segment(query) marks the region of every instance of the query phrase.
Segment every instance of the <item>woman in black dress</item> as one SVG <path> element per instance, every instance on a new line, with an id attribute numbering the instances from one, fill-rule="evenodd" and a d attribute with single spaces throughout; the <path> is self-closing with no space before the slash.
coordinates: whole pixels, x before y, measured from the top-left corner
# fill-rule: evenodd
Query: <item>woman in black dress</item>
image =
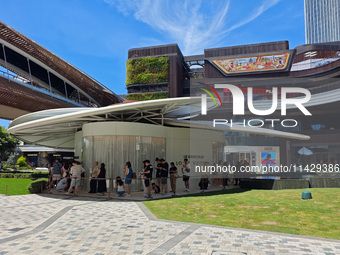
<path id="1" fill-rule="evenodd" d="M 100 179 L 102 178 L 106 178 L 106 173 L 105 164 L 103 163 L 101 163 L 101 165 L 98 176 L 98 190 L 96 190 L 104 196 L 105 192 L 107 192 L 106 181 L 105 179 Z"/>

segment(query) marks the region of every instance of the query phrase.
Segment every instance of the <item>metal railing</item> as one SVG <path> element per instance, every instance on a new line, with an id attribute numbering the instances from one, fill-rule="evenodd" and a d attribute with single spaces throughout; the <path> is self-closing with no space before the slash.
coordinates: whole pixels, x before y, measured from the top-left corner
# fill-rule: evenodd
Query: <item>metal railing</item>
<path id="1" fill-rule="evenodd" d="M 65 179 L 70 180 L 69 185 L 71 184 L 73 178 L 76 185 L 76 180 L 84 181 L 88 181 L 95 180 L 99 181 L 104 180 L 107 185 L 106 195 L 102 196 L 110 199 L 117 194 L 113 191 L 115 191 L 115 182 L 116 178 L 92 178 L 84 177 L 78 178 L 66 177 L 60 179 Z M 186 176 L 178 176 L 176 177 L 171 176 L 167 177 L 154 178 L 149 178 L 150 194 L 153 193 L 152 186 L 153 181 L 157 185 L 159 185 L 158 180 L 160 178 L 160 193 L 162 193 L 162 179 L 167 179 L 167 183 L 168 187 L 167 193 L 172 193 L 176 194 L 178 189 L 173 192 L 169 192 L 172 188 L 171 183 L 171 179 L 175 177 L 176 181 Z M 221 188 L 225 183 L 222 176 L 217 177 L 211 175 L 205 179 L 210 179 L 209 184 L 210 188 L 217 188 L 217 187 Z M 135 182 L 139 181 L 143 184 L 143 190 L 137 191 L 131 191 L 131 194 L 136 193 L 144 192 L 145 195 L 148 189 L 144 185 L 146 178 L 140 177 L 134 178 L 120 178 L 124 184 L 124 191 L 126 195 L 125 180 L 130 179 Z M 203 176 L 191 176 L 189 180 L 190 185 L 198 185 Z M 208 187 L 201 186 L 203 188 L 196 186 L 192 189 L 199 192 L 199 190 L 204 191 L 208 189 Z M 51 191 L 51 178 L 49 178 L 48 187 L 48 193 L 53 194 Z M 73 194 L 68 195 L 75 197 L 79 195 L 74 192 L 74 188 L 73 187 Z M 61 190 L 68 191 L 71 186 L 67 186 Z M 78 191 L 84 191 L 84 189 L 81 189 L 82 183 L 78 187 Z M 98 191 L 95 193 L 103 193 Z M 84 195 L 88 197 L 88 194 Z"/>
<path id="2" fill-rule="evenodd" d="M 79 100 L 74 99 L 71 97 L 66 97 L 65 95 L 61 94 L 57 94 L 49 89 L 46 88 L 39 83 L 35 82 L 37 81 L 32 81 L 32 82 L 24 78 L 19 75 L 14 75 L 10 73 L 8 73 L 2 70 L 0 70 L 0 76 L 1 76 L 8 79 L 9 81 L 13 81 L 19 84 L 29 88 L 33 90 L 47 95 L 58 99 L 77 106 L 90 106 L 92 102 L 86 102 L 86 104 L 83 103 L 86 101 L 78 102 Z"/>

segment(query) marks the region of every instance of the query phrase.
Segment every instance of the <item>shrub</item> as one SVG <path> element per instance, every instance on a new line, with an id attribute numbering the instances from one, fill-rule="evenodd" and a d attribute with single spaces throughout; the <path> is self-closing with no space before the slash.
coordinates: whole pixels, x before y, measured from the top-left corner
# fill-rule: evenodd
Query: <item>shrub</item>
<path id="1" fill-rule="evenodd" d="M 50 173 L 46 172 L 10 172 L 7 171 L 5 172 L 0 173 L 0 178 L 9 178 L 26 179 L 31 179 L 48 178 Z"/>
<path id="2" fill-rule="evenodd" d="M 8 164 L 6 163 L 2 163 L 1 168 L 3 169 L 7 169 L 8 168 Z"/>
<path id="3" fill-rule="evenodd" d="M 44 178 L 48 178 L 49 174 L 48 172 L 34 172 L 31 174 L 31 178 L 34 179 Z"/>
<path id="4" fill-rule="evenodd" d="M 17 160 L 17 165 L 19 165 L 19 167 L 26 167 L 27 165 L 26 158 L 22 156 Z"/>
<path id="5" fill-rule="evenodd" d="M 154 93 L 144 93 L 128 94 L 126 97 L 127 100 L 135 100 L 139 101 L 154 100 L 159 99 L 168 98 L 168 92 L 156 92 Z"/>
<path id="6" fill-rule="evenodd" d="M 126 62 L 127 74 L 126 85 L 135 84 L 155 83 L 166 82 L 168 81 L 169 71 L 169 62 L 168 57 L 145 57 L 147 58 L 135 59 L 131 59 Z"/>
<path id="7" fill-rule="evenodd" d="M 5 169 L 0 172 L 2 173 L 12 173 L 12 171 L 7 169 Z"/>
<path id="8" fill-rule="evenodd" d="M 14 174 L 14 178 L 21 179 L 30 179 L 32 178 L 32 174 L 28 173 L 16 173 L 18 174 Z"/>
<path id="9" fill-rule="evenodd" d="M 14 174 L 10 173 L 0 173 L 0 178 L 14 178 Z"/>
<path id="10" fill-rule="evenodd" d="M 23 166 L 25 167 L 18 167 L 17 170 L 31 170 L 31 167 L 27 166 Z"/>
<path id="11" fill-rule="evenodd" d="M 48 179 L 46 178 L 40 178 L 42 179 L 38 179 L 30 183 L 30 184 L 27 188 L 30 193 L 40 193 L 43 188 L 43 191 L 46 187 L 47 182 L 48 184 Z"/>

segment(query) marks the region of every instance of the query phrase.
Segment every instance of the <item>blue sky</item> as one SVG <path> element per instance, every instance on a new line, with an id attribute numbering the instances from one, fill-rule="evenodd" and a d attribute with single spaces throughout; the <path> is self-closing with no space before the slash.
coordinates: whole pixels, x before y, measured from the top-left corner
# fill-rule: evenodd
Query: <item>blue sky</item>
<path id="1" fill-rule="evenodd" d="M 203 49 L 284 40 L 288 40 L 291 48 L 304 44 L 304 9 L 302 0 L 229 0 L 222 1 L 207 0 L 203 1 L 195 0 L 90 0 L 13 0 L 1 2 L 0 19 L 6 23 L 88 74 L 118 94 L 126 94 L 125 84 L 127 51 L 131 48 L 173 43 L 178 43 L 184 55 L 203 54 Z M 0 120 L 0 125 L 8 126 L 8 121 Z"/>

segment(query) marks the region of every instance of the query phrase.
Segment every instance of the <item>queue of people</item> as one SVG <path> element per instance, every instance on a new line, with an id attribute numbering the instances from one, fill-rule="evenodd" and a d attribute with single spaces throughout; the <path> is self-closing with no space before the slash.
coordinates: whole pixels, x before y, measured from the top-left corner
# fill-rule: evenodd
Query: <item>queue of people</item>
<path id="1" fill-rule="evenodd" d="M 153 190 L 155 194 L 168 195 L 168 178 L 170 181 L 170 185 L 172 196 L 176 196 L 176 183 L 179 176 L 178 170 L 174 162 L 169 163 L 163 158 L 155 158 L 156 168 L 155 178 L 157 183 L 151 182 L 153 179 L 153 167 L 150 160 L 143 160 L 143 168 L 140 174 L 145 193 L 145 198 L 152 198 L 151 194 L 151 190 Z M 73 161 L 71 168 L 66 164 L 61 164 L 57 158 L 51 167 L 50 178 L 51 176 L 49 187 L 51 188 L 55 186 L 58 191 L 67 191 L 67 196 L 74 192 L 74 195 L 77 195 L 78 190 L 85 172 L 85 171 L 78 161 Z M 99 161 L 95 161 L 91 172 L 90 173 L 90 189 L 88 193 L 98 193 L 103 196 L 104 196 L 107 191 L 106 178 L 106 171 L 105 164 L 101 163 L 99 167 Z M 127 161 L 123 170 L 123 178 L 119 176 L 116 177 L 114 185 L 116 196 L 131 196 L 131 186 L 132 180 L 136 178 L 136 176 L 132 168 L 131 162 Z M 186 193 L 190 191 L 189 182 L 191 166 L 187 159 L 184 160 L 181 170 Z"/>
<path id="2" fill-rule="evenodd" d="M 176 182 L 179 177 L 178 170 L 174 162 L 170 162 L 170 166 L 164 158 L 155 158 L 156 166 L 156 175 L 155 173 L 157 184 L 152 182 L 151 187 L 155 194 L 167 195 L 168 191 L 168 179 L 170 179 L 170 184 L 172 196 L 176 196 Z M 150 183 L 152 176 L 153 168 L 149 160 L 145 160 L 143 163 L 143 171 L 141 174 L 144 178 L 144 184 L 146 191 L 145 198 L 151 198 L 150 187 Z M 181 169 L 185 186 L 185 191 L 188 192 L 190 191 L 189 183 L 190 173 L 191 167 L 187 159 L 184 159 L 183 165 Z"/>
<path id="3" fill-rule="evenodd" d="M 56 187 L 57 190 L 61 192 L 63 191 L 67 191 L 66 195 L 67 194 L 71 194 L 72 191 L 76 195 L 81 182 L 82 175 L 85 171 L 84 170 L 81 166 L 79 162 L 75 161 L 72 162 L 72 166 L 70 167 L 68 163 L 66 163 L 62 164 L 59 160 L 60 159 L 56 159 L 54 163 L 52 165 L 50 171 L 50 178 L 49 189 Z"/>
<path id="4" fill-rule="evenodd" d="M 106 178 L 106 170 L 104 162 L 103 164 L 102 162 L 99 168 L 99 163 L 96 161 L 95 160 L 93 169 L 90 175 L 91 180 L 90 181 L 90 189 L 89 193 L 100 193 L 98 194 L 104 196 L 107 191 Z"/>

